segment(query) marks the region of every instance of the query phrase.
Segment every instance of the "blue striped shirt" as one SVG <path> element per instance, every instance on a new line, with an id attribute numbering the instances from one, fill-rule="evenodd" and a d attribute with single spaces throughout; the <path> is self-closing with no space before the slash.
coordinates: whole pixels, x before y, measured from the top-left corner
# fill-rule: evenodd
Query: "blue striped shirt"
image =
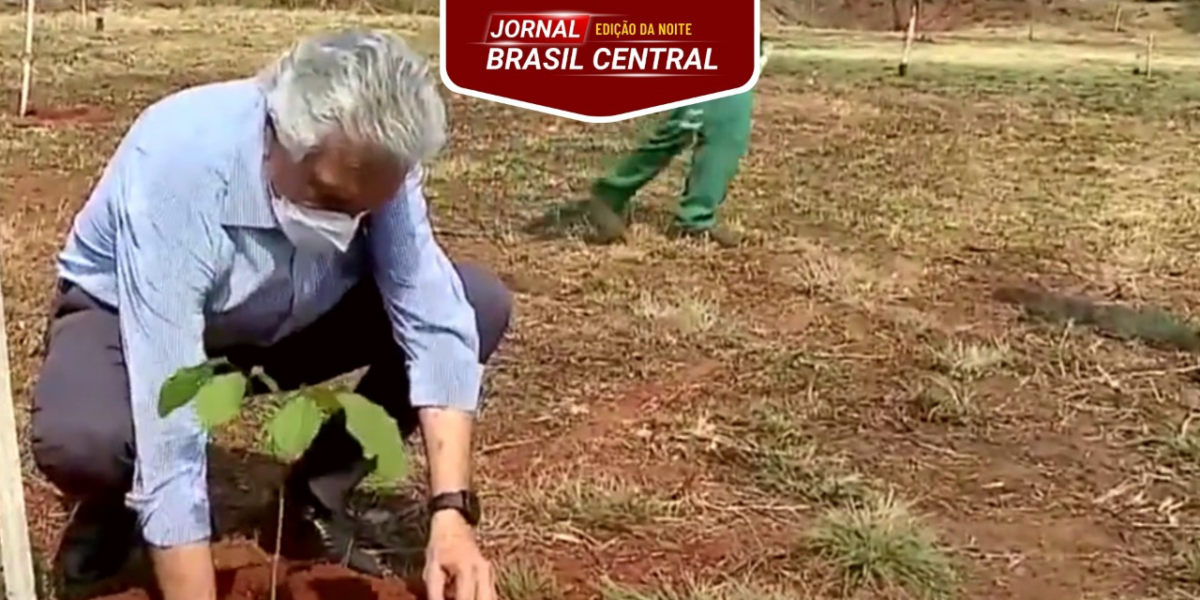
<path id="1" fill-rule="evenodd" d="M 461 280 L 432 234 L 419 168 L 409 173 L 399 196 L 371 216 L 371 224 L 346 253 L 313 254 L 297 250 L 282 233 L 272 212 L 263 164 L 266 114 L 265 98 L 253 80 L 237 80 L 192 88 L 170 95 L 146 109 L 131 126 L 76 220 L 58 260 L 59 275 L 118 310 L 135 427 L 136 471 L 128 502 L 137 511 L 146 542 L 163 548 L 207 539 L 211 535 L 206 476 L 206 438 L 191 409 L 178 410 L 164 420 L 156 412 L 160 386 L 174 371 L 206 360 L 206 350 L 242 344 L 268 345 L 308 325 L 333 306 L 363 275 L 375 278 L 397 341 L 406 353 L 413 406 L 476 410 L 482 376 L 474 311 L 466 298 Z"/>

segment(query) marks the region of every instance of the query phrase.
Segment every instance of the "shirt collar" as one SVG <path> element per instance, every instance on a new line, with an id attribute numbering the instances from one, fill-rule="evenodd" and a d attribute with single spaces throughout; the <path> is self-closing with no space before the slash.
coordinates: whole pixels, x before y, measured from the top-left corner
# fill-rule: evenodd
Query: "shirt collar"
<path id="1" fill-rule="evenodd" d="M 271 207 L 271 198 L 265 170 L 265 129 L 267 121 L 266 98 L 254 80 L 245 80 L 246 85 L 252 86 L 253 102 L 249 110 L 233 115 L 233 125 L 239 132 L 240 140 L 237 146 L 232 165 L 231 182 L 236 184 L 228 186 L 222 213 L 222 223 L 231 226 L 270 229 L 277 229 L 279 225 Z"/>

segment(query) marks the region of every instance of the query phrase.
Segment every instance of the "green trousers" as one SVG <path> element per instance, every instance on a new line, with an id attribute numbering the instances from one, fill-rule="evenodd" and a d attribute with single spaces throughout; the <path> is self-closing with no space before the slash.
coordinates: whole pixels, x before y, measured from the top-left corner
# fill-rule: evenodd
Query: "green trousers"
<path id="1" fill-rule="evenodd" d="M 677 212 L 676 225 L 685 229 L 708 229 L 714 225 L 717 209 L 724 200 L 730 183 L 736 174 L 740 160 L 747 151 L 751 128 L 754 89 L 745 93 L 675 109 L 655 131 L 606 175 L 594 182 L 592 190 L 593 197 L 606 202 L 619 214 L 625 214 L 634 195 L 664 169 L 668 166 L 673 158 L 689 148 L 693 149 L 692 159 L 682 199 Z"/>

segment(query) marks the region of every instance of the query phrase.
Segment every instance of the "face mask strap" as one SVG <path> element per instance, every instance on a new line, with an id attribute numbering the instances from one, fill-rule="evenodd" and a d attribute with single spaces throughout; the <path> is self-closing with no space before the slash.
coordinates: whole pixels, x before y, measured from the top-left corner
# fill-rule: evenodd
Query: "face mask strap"
<path id="1" fill-rule="evenodd" d="M 281 198 L 273 198 L 272 202 L 276 217 L 285 236 L 299 247 L 310 247 L 310 242 L 332 245 L 340 251 L 345 251 L 353 241 L 361 225 L 361 221 L 347 215 L 330 211 L 323 211 L 297 205 Z M 349 223 L 345 219 L 355 219 Z M 331 214 L 337 217 L 331 219 Z"/>

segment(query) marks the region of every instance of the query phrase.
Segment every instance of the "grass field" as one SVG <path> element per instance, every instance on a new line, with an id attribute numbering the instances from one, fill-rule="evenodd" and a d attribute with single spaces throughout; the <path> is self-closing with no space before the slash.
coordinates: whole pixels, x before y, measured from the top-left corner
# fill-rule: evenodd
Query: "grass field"
<path id="1" fill-rule="evenodd" d="M 1133 76 L 1138 45 L 1129 39 L 1026 42 L 1021 34 L 949 37 L 917 46 L 909 78 L 894 77 L 895 40 L 876 36 L 788 31 L 760 86 L 753 146 L 724 214 L 752 238 L 747 248 L 723 252 L 663 235 L 683 171 L 679 165 L 644 193 L 632 241 L 622 246 L 592 247 L 575 238 L 537 239 L 522 233 L 523 224 L 557 201 L 575 197 L 650 121 L 591 126 L 450 95 L 453 136 L 428 185 L 442 241 L 454 257 L 490 264 L 518 293 L 516 327 L 493 367 L 479 453 L 486 517 L 482 538 L 503 570 L 502 589 L 508 600 L 763 600 L 779 598 L 922 598 L 1139 600 L 1200 598 L 1199 434 L 1191 424 L 1200 407 L 1194 358 L 1022 320 L 1014 309 L 991 298 L 996 286 L 1032 280 L 1053 288 L 1187 313 L 1200 295 L 1198 125 L 1195 47 L 1165 39 L 1153 79 Z M 72 118 L 32 124 L 0 116 L 0 227 L 10 342 L 20 403 L 28 400 L 52 287 L 52 260 L 76 211 L 129 121 L 151 100 L 190 84 L 246 75 L 302 31 L 362 23 L 417 33 L 423 26 L 405 18 L 334 13 L 197 9 L 113 13 L 103 34 L 87 30 L 69 13 L 40 20 L 35 106 L 70 111 Z M 36 545 L 48 552 L 65 515 L 52 490 L 30 469 L 26 484 Z M 248 466 L 215 465 L 218 492 L 235 508 L 269 492 Z M 20 20 L 0 15 L 0 75 L 6 100 L 17 96 Z M 401 537 L 384 508 L 400 501 L 367 495 L 368 518 L 384 536 Z M 246 445 L 233 433 L 226 447 Z"/>

